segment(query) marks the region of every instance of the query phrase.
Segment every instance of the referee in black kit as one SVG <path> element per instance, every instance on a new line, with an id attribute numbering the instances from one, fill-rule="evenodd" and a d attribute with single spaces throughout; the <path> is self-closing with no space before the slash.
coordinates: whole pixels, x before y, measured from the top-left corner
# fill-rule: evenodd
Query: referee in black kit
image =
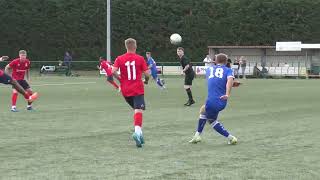
<path id="1" fill-rule="evenodd" d="M 183 105 L 188 106 L 190 106 L 195 103 L 195 102 L 193 98 L 191 90 L 192 84 L 192 82 L 195 76 L 195 73 L 193 69 L 190 61 L 184 54 L 184 48 L 180 47 L 178 47 L 177 50 L 177 54 L 179 58 L 179 61 L 183 69 L 183 72 L 185 75 L 184 87 L 186 91 L 188 96 L 188 101 Z"/>

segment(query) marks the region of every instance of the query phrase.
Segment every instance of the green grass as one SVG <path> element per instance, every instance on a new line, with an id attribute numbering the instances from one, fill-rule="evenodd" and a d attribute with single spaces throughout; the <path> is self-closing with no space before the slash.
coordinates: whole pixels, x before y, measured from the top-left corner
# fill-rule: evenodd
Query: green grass
<path id="1" fill-rule="evenodd" d="M 194 133 L 197 122 L 199 108 L 204 101 L 206 94 L 205 83 L 203 79 L 195 79 L 193 91 L 197 103 L 192 107 L 182 107 L 186 100 L 186 95 L 182 87 L 183 80 L 179 78 L 171 78 L 166 80 L 169 91 L 160 91 L 152 81 L 146 89 L 147 110 L 144 115 L 144 132 L 146 143 L 145 147 L 137 149 L 131 137 L 132 127 L 132 112 L 121 96 L 110 87 L 106 85 L 103 78 L 92 78 L 37 77 L 32 80 L 33 89 L 41 94 L 39 101 L 34 104 L 35 112 L 26 112 L 24 100 L 19 96 L 18 108 L 20 113 L 10 113 L 10 88 L 1 86 L 0 121 L 0 179 L 55 179 L 59 180 L 70 179 L 233 179 L 320 179 L 320 137 L 319 133 L 320 121 L 320 98 L 319 94 L 320 84 L 318 80 L 245 80 L 243 86 L 233 90 L 233 95 L 226 110 L 222 112 L 219 119 L 230 132 L 238 137 L 239 144 L 235 146 L 228 146 L 225 139 L 206 126 L 202 143 L 194 145 L 187 143 Z M 66 83 L 63 87 L 60 83 Z"/>

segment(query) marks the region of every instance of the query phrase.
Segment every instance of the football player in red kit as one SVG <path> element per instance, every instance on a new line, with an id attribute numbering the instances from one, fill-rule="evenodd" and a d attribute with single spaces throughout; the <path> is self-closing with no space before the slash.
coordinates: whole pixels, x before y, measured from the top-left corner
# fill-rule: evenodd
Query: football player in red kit
<path id="1" fill-rule="evenodd" d="M 100 66 L 98 66 L 96 67 L 100 70 L 104 70 L 106 73 L 107 81 L 114 87 L 118 90 L 120 90 L 120 89 L 117 83 L 114 81 L 112 71 L 112 66 L 110 61 L 108 61 L 102 57 L 99 58 L 100 62 Z"/>
<path id="2" fill-rule="evenodd" d="M 12 85 L 13 88 L 17 90 L 16 91 L 23 95 L 27 101 L 31 103 L 31 102 L 35 101 L 38 97 L 38 94 L 36 93 L 30 94 L 24 90 L 21 86 L 16 80 L 12 79 L 12 77 L 6 73 L 4 72 L 0 69 L 0 83 L 7 85 Z M 6 56 L 2 56 L 1 58 L 0 56 L 0 62 L 3 61 L 7 60 L 10 57 Z"/>
<path id="3" fill-rule="evenodd" d="M 143 110 L 145 110 L 146 105 L 144 99 L 144 82 L 146 85 L 150 77 L 149 69 L 144 58 L 140 55 L 136 54 L 137 44 L 135 39 L 130 38 L 125 40 L 125 46 L 127 50 L 127 53 L 117 57 L 113 67 L 112 72 L 114 76 L 118 77 L 117 71 L 120 70 L 120 81 L 121 91 L 127 103 L 133 108 L 134 112 L 134 128 L 135 130 L 132 136 L 136 143 L 136 147 L 142 147 L 142 144 L 144 144 L 144 140 L 142 132 Z M 142 76 L 144 73 L 145 79 L 143 83 Z"/>
<path id="4" fill-rule="evenodd" d="M 6 73 L 9 74 L 9 71 L 11 68 L 12 72 L 12 78 L 17 81 L 20 85 L 29 95 L 33 94 L 33 93 L 28 82 L 25 79 L 25 74 L 27 77 L 28 81 L 30 81 L 30 62 L 28 58 L 27 60 L 27 52 L 24 50 L 20 50 L 19 53 L 19 58 L 17 58 L 11 61 L 5 68 Z M 16 106 L 16 104 L 18 96 L 18 91 L 14 88 L 13 87 L 12 98 L 12 106 L 11 111 L 14 112 L 18 112 Z M 32 107 L 32 102 L 28 102 L 27 109 L 28 110 L 33 110 Z"/>

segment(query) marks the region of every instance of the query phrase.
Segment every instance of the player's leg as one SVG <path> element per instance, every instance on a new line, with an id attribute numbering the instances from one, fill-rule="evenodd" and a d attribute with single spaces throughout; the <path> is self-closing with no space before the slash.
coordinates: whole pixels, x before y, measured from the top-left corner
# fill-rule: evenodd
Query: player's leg
<path id="1" fill-rule="evenodd" d="M 230 134 L 224 127 L 217 119 L 218 116 L 220 111 L 224 109 L 223 105 L 219 107 L 219 103 L 209 104 L 209 106 L 207 102 L 206 107 L 206 112 L 207 120 L 210 124 L 213 129 L 221 135 L 227 138 L 228 138 L 228 144 L 236 144 L 237 142 L 237 138 Z"/>
<path id="2" fill-rule="evenodd" d="M 246 66 L 242 67 L 242 75 L 243 77 L 241 78 L 246 79 L 245 70 L 246 67 L 244 67 Z"/>
<path id="3" fill-rule="evenodd" d="M 16 109 L 16 104 L 18 96 L 18 91 L 17 90 L 13 88 L 12 91 L 11 103 L 12 103 L 11 111 L 14 112 L 18 112 L 17 107 Z"/>
<path id="4" fill-rule="evenodd" d="M 158 76 L 156 71 L 152 71 L 151 75 L 152 75 L 153 78 L 156 82 L 158 86 L 162 89 L 164 88 L 164 85 L 162 81 Z"/>
<path id="5" fill-rule="evenodd" d="M 26 92 L 30 97 L 33 93 L 32 90 L 30 86 L 26 80 L 18 80 L 18 82 L 21 86 Z M 33 110 L 32 106 L 32 102 L 26 102 L 28 103 L 27 106 L 27 110 Z"/>
<path id="6" fill-rule="evenodd" d="M 135 131 L 132 136 L 136 143 L 137 148 L 138 147 L 142 147 L 142 144 L 144 144 L 144 140 L 142 131 L 143 115 L 143 110 L 145 110 L 145 106 L 144 95 L 138 95 L 140 96 L 136 96 L 133 98 L 134 104 L 134 127 Z"/>
<path id="7" fill-rule="evenodd" d="M 115 88 L 118 90 L 119 88 L 118 84 L 115 82 L 112 75 L 108 75 L 107 77 L 107 81 Z"/>
<path id="8" fill-rule="evenodd" d="M 35 94 L 31 96 L 25 91 L 17 81 L 12 79 L 8 74 L 4 73 L 0 76 L 0 83 L 8 85 L 11 84 L 15 91 L 14 90 L 14 94 L 16 94 L 13 98 L 12 96 L 12 101 L 16 101 L 13 103 L 15 106 L 16 102 L 17 94 L 16 92 L 18 92 L 24 96 L 27 100 L 31 102 L 32 101 L 36 100 L 38 96 L 36 95 L 38 94 Z"/>
<path id="9" fill-rule="evenodd" d="M 11 84 L 15 90 L 16 90 L 21 94 L 23 95 L 25 99 L 29 102 L 34 102 L 38 97 L 38 93 L 36 93 L 36 92 L 31 95 L 25 91 L 23 87 L 15 80 L 11 79 L 12 78 L 9 76 L 7 76 L 11 78 L 10 82 L 6 84 Z"/>
<path id="10" fill-rule="evenodd" d="M 192 85 L 192 82 L 194 78 L 194 74 L 192 73 L 193 74 L 189 74 L 185 76 L 185 83 L 184 87 L 186 91 L 188 96 L 188 100 L 187 103 L 183 104 L 186 106 L 190 106 L 195 103 L 194 99 L 193 98 L 191 89 Z"/>
<path id="11" fill-rule="evenodd" d="M 28 102 L 27 106 L 27 110 L 31 111 L 32 109 L 33 111 L 32 102 Z M 31 88 L 27 88 L 29 89 L 26 89 L 26 92 L 30 95 L 34 94 L 33 93 L 32 89 Z"/>
<path id="12" fill-rule="evenodd" d="M 194 136 L 189 142 L 192 143 L 196 143 L 201 142 L 201 136 L 200 136 L 204 128 L 207 121 L 207 119 L 205 111 L 205 105 L 203 105 L 200 109 L 199 118 L 198 123 L 197 130 Z"/>
<path id="13" fill-rule="evenodd" d="M 140 112 L 138 108 L 136 111 L 135 106 L 135 97 L 131 96 L 132 97 L 125 97 L 126 102 L 134 109 L 134 118 L 133 116 L 134 121 L 134 125 L 135 131 L 132 135 L 133 139 L 135 140 L 137 148 L 138 147 L 142 147 L 142 143 L 141 141 L 140 134 L 142 134 L 141 125 L 142 127 L 142 112 Z M 140 123 L 140 126 L 138 126 L 139 125 Z M 136 126 L 137 124 L 137 127 Z M 143 141 L 144 143 L 144 140 Z"/>

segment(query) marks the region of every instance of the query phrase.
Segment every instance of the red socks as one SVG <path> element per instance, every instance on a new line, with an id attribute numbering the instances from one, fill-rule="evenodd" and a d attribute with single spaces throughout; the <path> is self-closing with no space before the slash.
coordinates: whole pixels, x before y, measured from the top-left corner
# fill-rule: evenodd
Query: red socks
<path id="1" fill-rule="evenodd" d="M 28 100 L 30 96 L 28 93 L 25 93 L 24 96 L 24 98 Z"/>
<path id="2" fill-rule="evenodd" d="M 18 97 L 18 93 L 17 92 L 13 92 L 12 97 L 12 106 L 16 106 L 17 99 Z M 29 95 L 28 96 L 29 98 Z"/>
<path id="3" fill-rule="evenodd" d="M 30 96 L 34 93 L 30 90 L 27 90 L 27 94 Z M 28 101 L 28 105 L 31 105 L 33 103 L 29 102 Z"/>
<path id="4" fill-rule="evenodd" d="M 142 127 L 142 121 L 143 119 L 142 112 L 136 112 L 134 115 L 134 126 L 138 126 Z"/>

